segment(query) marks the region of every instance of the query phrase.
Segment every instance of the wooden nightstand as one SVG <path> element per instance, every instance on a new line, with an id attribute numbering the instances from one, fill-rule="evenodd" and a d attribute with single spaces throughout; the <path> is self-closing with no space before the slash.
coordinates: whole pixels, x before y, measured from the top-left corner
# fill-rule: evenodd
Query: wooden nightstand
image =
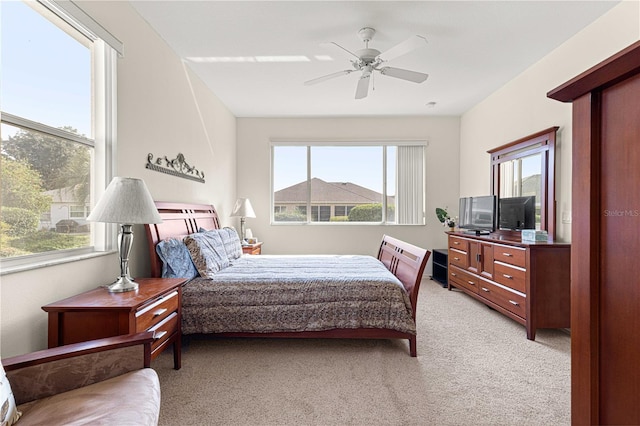
<path id="1" fill-rule="evenodd" d="M 244 245 L 242 246 L 243 254 L 261 255 L 261 248 L 263 244 L 263 242 L 256 242 L 258 243 L 248 245 Z"/>
<path id="2" fill-rule="evenodd" d="M 140 278 L 135 280 L 139 285 L 139 290 L 121 293 L 111 293 L 102 287 L 43 306 L 42 309 L 48 313 L 48 348 L 101 338 L 145 331 L 154 331 L 156 340 L 152 345 L 151 359 L 155 358 L 165 349 L 173 343 L 174 357 L 174 366 L 176 370 L 181 368 L 181 305 L 182 285 L 187 280 L 183 278 Z"/>

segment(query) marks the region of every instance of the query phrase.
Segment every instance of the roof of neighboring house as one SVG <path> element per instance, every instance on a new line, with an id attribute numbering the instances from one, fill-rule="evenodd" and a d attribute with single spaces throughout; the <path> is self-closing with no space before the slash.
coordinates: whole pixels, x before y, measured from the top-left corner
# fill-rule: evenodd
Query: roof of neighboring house
<path id="1" fill-rule="evenodd" d="M 82 202 L 77 199 L 77 194 L 76 192 L 80 185 L 76 185 L 47 191 L 43 193 L 52 197 L 52 202 L 56 203 L 81 204 Z M 88 200 L 85 200 L 84 203 L 88 203 Z"/>
<path id="2" fill-rule="evenodd" d="M 311 178 L 311 199 L 314 204 L 318 203 L 335 204 L 359 204 L 382 203 L 382 194 L 356 184 L 349 182 L 327 182 L 318 178 Z M 280 190 L 274 193 L 274 201 L 277 203 L 288 203 L 305 204 L 307 200 L 307 182 L 305 181 Z M 387 197 L 388 201 L 392 201 L 394 197 Z"/>

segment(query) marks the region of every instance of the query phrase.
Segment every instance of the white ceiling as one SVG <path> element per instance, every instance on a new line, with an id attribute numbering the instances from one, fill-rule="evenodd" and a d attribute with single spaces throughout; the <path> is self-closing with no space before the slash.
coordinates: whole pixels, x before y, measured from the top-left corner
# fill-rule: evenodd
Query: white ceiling
<path id="1" fill-rule="evenodd" d="M 400 115 L 460 115 L 543 57 L 615 5 L 616 1 L 268 1 L 151 1 L 130 1 L 140 14 L 237 117 L 385 116 Z M 338 48 L 321 44 L 333 41 L 353 52 L 365 46 L 356 33 L 363 27 L 374 27 L 377 32 L 369 46 L 382 52 L 414 35 L 425 36 L 428 44 L 388 63 L 392 66 L 430 74 L 426 82 L 418 84 L 376 74 L 374 81 L 375 88 L 366 99 L 354 100 L 354 94 L 360 72 L 356 72 L 311 86 L 302 85 L 304 81 L 350 68 L 349 56 Z M 276 55 L 305 55 L 310 62 L 275 63 L 271 62 L 219 63 L 194 63 L 187 57 L 271 56 Z M 314 55 L 330 55 L 334 61 L 317 61 Z M 436 102 L 435 107 L 427 107 L 428 102 Z"/>

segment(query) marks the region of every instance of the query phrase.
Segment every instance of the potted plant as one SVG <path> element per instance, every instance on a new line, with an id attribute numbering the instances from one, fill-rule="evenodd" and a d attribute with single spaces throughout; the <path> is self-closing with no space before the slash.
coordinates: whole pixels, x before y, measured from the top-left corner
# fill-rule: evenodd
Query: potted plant
<path id="1" fill-rule="evenodd" d="M 457 219 L 450 216 L 446 208 L 446 206 L 443 210 L 443 208 L 436 208 L 436 214 L 438 219 L 445 227 L 449 227 L 451 231 L 453 231 L 455 227 Z"/>

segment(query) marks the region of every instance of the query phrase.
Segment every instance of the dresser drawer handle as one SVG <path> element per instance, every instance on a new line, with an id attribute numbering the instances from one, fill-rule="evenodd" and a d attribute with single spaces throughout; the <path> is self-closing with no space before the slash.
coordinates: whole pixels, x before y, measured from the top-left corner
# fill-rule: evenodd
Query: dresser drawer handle
<path id="1" fill-rule="evenodd" d="M 508 279 L 513 279 L 513 276 L 512 275 L 504 274 L 503 275 L 504 277 Z"/>
<path id="2" fill-rule="evenodd" d="M 490 292 L 490 290 L 484 287 L 481 287 L 482 290 L 486 292 Z"/>
<path id="3" fill-rule="evenodd" d="M 468 283 L 471 285 L 475 285 L 475 283 L 474 282 L 469 280 Z"/>
<path id="4" fill-rule="evenodd" d="M 167 310 L 166 308 L 162 308 L 157 310 L 153 313 L 153 317 L 157 317 L 160 316 L 166 312 L 167 312 Z"/>
<path id="5" fill-rule="evenodd" d="M 155 333 L 154 334 L 154 339 L 157 340 L 161 339 L 165 335 L 167 334 L 167 331 L 163 331 Z"/>
<path id="6" fill-rule="evenodd" d="M 455 240 L 453 244 L 455 245 L 459 245 L 460 243 L 456 241 Z"/>
<path id="7" fill-rule="evenodd" d="M 458 275 L 456 273 L 452 272 L 451 271 L 451 276 L 455 277 Z"/>
<path id="8" fill-rule="evenodd" d="M 454 260 L 458 261 L 461 259 L 458 257 L 454 257 Z"/>
<path id="9" fill-rule="evenodd" d="M 509 253 L 503 252 L 502 254 L 507 257 L 513 257 L 513 255 Z"/>
<path id="10" fill-rule="evenodd" d="M 519 303 L 516 302 L 512 300 L 509 300 L 509 304 L 510 303 L 515 306 L 519 306 Z"/>

